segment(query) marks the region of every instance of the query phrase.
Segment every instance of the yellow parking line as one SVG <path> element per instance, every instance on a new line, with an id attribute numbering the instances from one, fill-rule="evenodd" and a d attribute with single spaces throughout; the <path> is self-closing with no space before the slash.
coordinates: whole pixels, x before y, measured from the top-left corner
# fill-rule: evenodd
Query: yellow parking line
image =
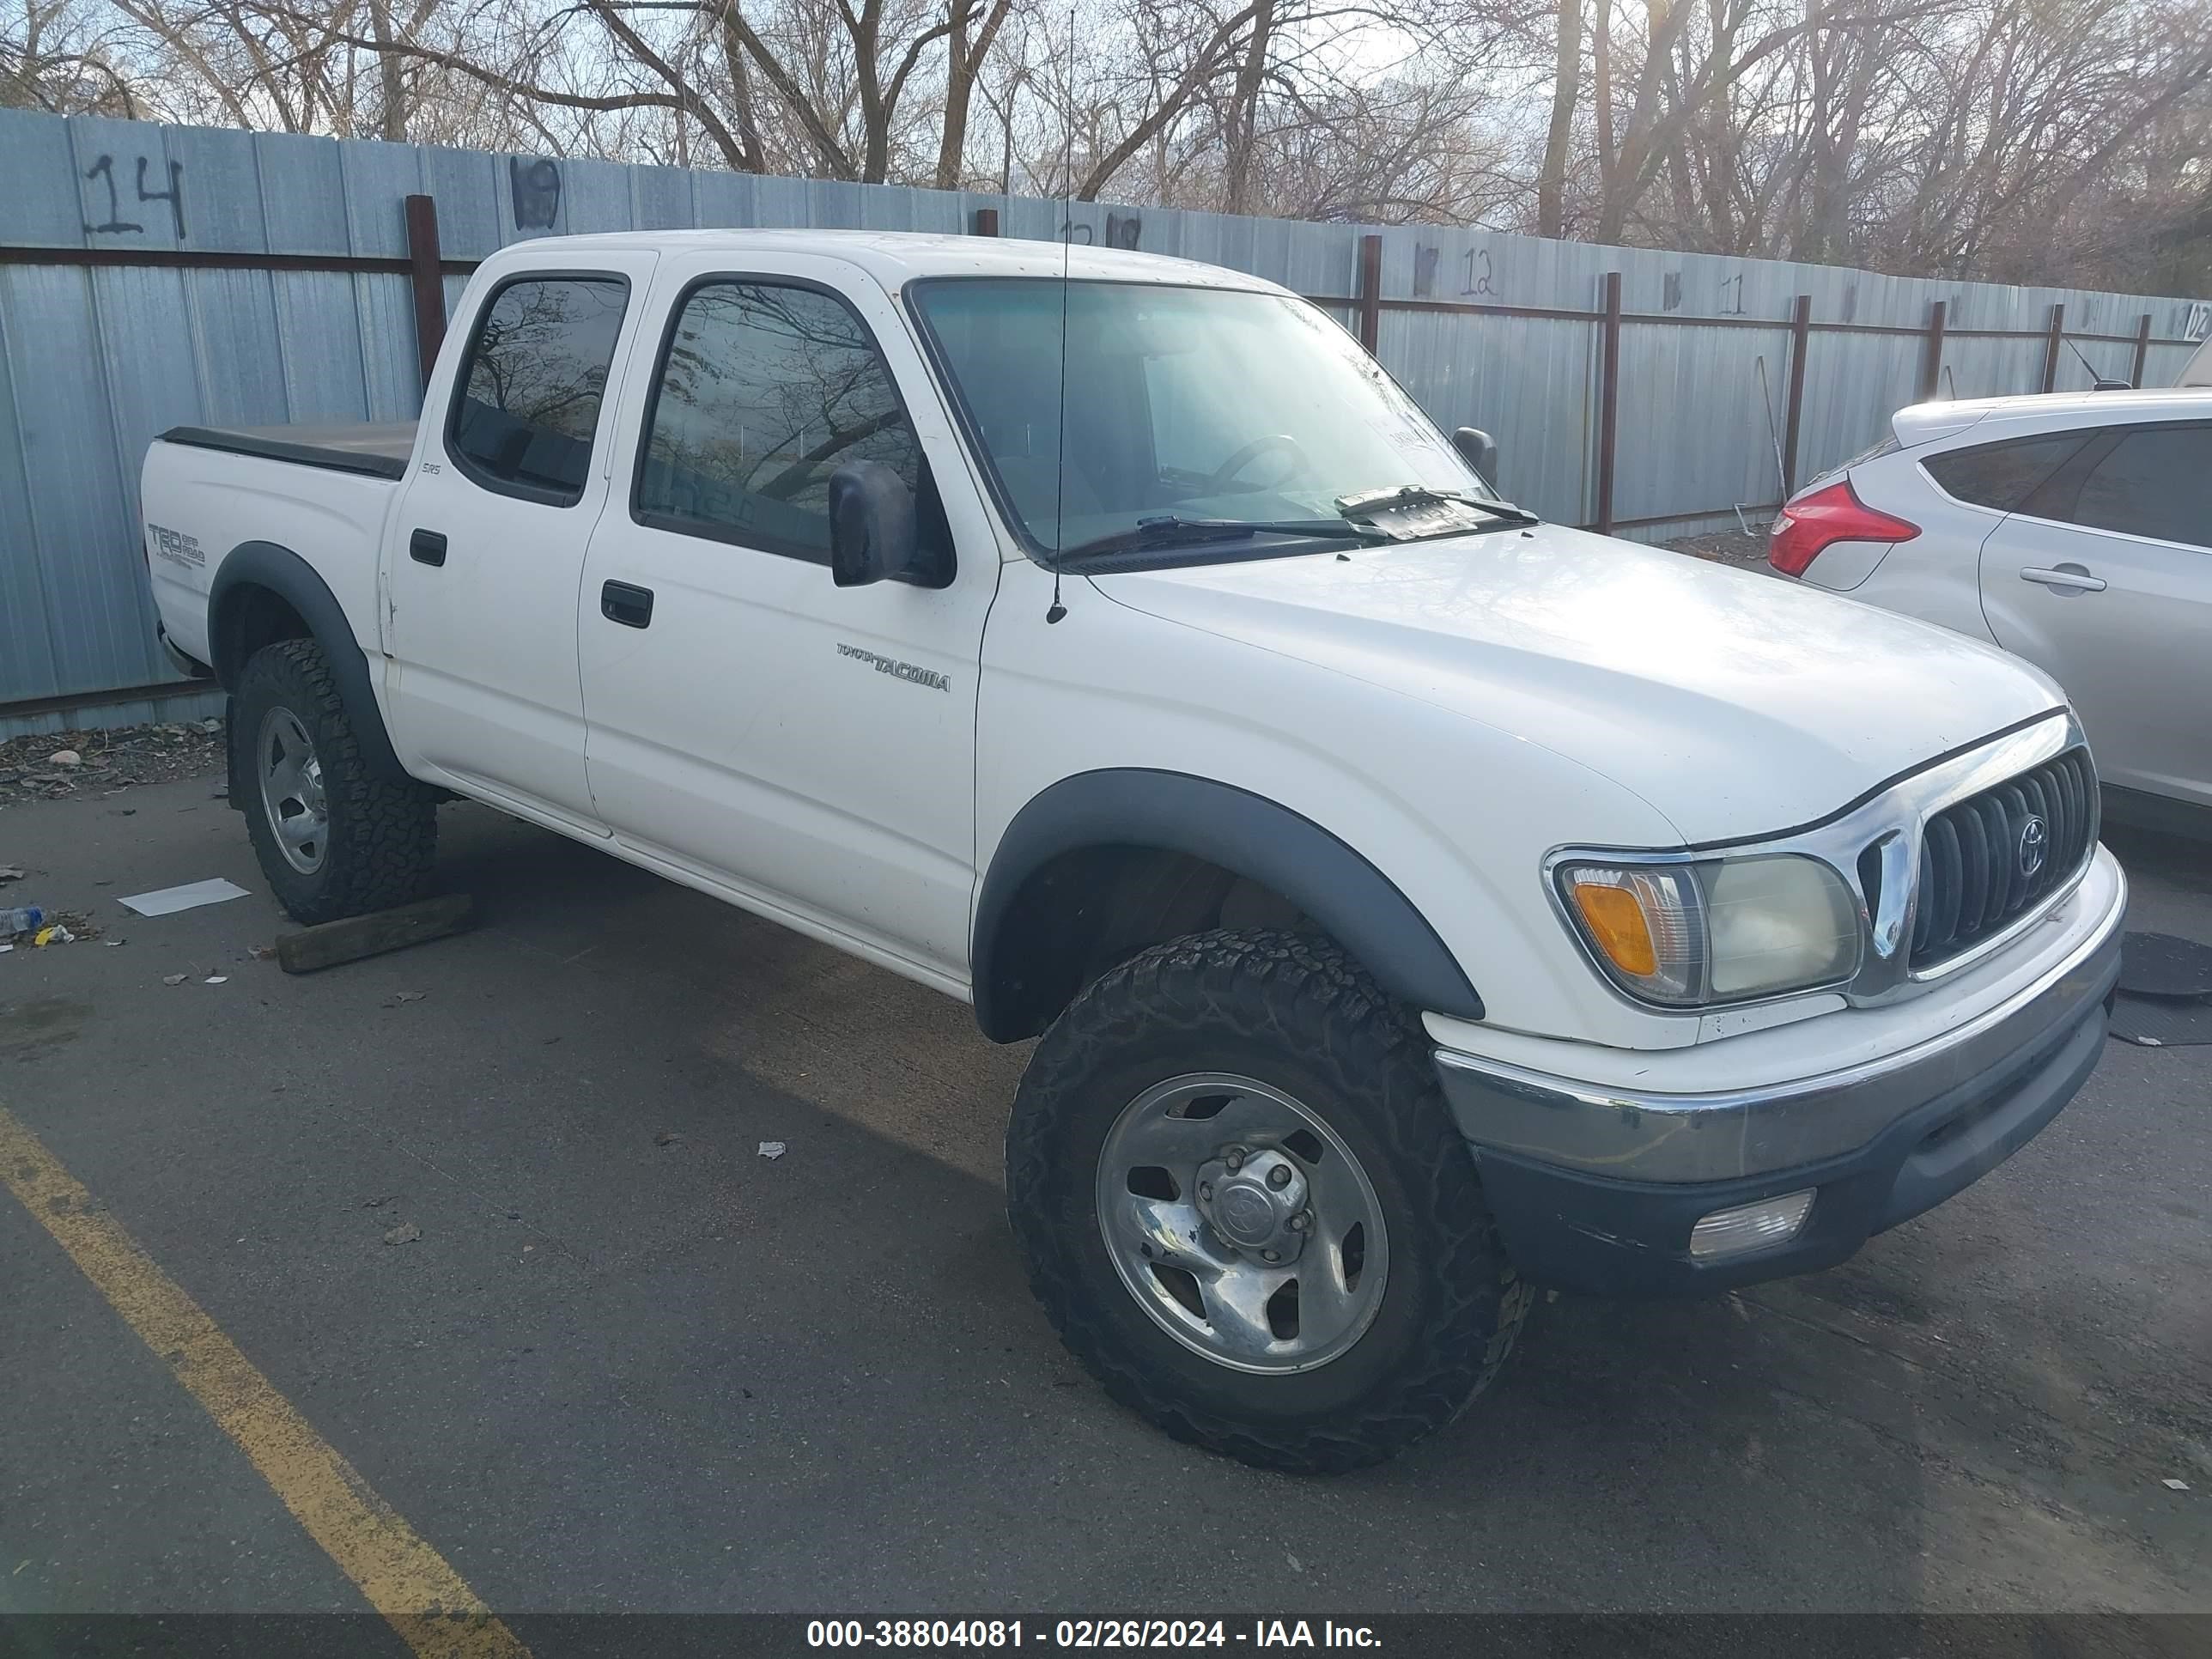
<path id="1" fill-rule="evenodd" d="M 446 1562 L 299 1413 L 180 1286 L 169 1278 L 23 1124 L 0 1105 L 0 1179 L 245 1454 L 307 1533 L 422 1659 L 528 1659 L 528 1650 Z"/>

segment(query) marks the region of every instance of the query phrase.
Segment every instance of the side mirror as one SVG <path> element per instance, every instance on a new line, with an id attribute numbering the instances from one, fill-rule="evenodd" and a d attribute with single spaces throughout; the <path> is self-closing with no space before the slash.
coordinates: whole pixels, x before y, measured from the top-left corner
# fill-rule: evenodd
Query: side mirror
<path id="1" fill-rule="evenodd" d="M 2094 392 L 2126 391 L 2134 389 L 2131 382 L 2123 379 L 2100 377 L 2094 380 L 2092 388 Z"/>
<path id="2" fill-rule="evenodd" d="M 1470 427 L 1461 427 L 1453 433 L 1451 441 L 1458 453 L 1486 483 L 1496 484 L 1498 451 L 1496 441 L 1486 431 Z"/>
<path id="3" fill-rule="evenodd" d="M 866 585 L 910 573 L 920 554 L 915 493 L 891 467 L 876 461 L 855 461 L 837 468 L 830 477 L 828 494 L 830 525 L 830 564 L 834 583 L 841 587 Z"/>

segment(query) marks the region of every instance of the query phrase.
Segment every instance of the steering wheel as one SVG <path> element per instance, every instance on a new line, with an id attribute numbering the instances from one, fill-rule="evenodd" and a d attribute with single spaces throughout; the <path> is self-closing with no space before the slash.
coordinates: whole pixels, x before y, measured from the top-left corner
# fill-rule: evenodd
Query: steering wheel
<path id="1" fill-rule="evenodd" d="M 1211 474 L 1206 487 L 1208 493 L 1221 493 L 1254 459 L 1268 452 L 1279 452 L 1288 458 L 1288 463 L 1276 477 L 1251 485 L 1255 489 L 1270 489 L 1280 486 L 1301 471 L 1309 469 L 1308 458 L 1297 439 L 1287 434 L 1274 434 L 1256 438 L 1237 449 Z"/>

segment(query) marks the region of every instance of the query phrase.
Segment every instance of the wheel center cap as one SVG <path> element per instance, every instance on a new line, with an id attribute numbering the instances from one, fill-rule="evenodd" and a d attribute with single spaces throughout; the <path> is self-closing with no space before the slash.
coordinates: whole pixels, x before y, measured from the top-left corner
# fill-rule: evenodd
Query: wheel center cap
<path id="1" fill-rule="evenodd" d="M 1264 1186 L 1237 1177 L 1216 1189 L 1212 1216 L 1217 1228 L 1233 1243 L 1245 1248 L 1257 1248 L 1273 1237 L 1278 1224 L 1276 1207 Z"/>
<path id="2" fill-rule="evenodd" d="M 1199 1170 L 1199 1208 L 1224 1241 L 1237 1250 L 1256 1255 L 1271 1264 L 1294 1259 L 1302 1245 L 1307 1221 L 1308 1186 L 1304 1172 L 1291 1158 L 1270 1148 L 1249 1152 L 1234 1148 L 1222 1158 L 1209 1162 Z"/>

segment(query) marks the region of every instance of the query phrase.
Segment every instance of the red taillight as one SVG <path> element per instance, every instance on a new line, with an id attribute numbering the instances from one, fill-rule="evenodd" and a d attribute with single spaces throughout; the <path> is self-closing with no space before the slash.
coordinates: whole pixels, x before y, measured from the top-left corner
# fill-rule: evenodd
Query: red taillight
<path id="1" fill-rule="evenodd" d="M 1894 544 L 1911 540 L 1921 533 L 1919 526 L 1863 505 L 1846 478 L 1785 504 L 1771 526 L 1768 559 L 1774 569 L 1793 577 L 1802 576 L 1817 556 L 1832 544 L 1841 541 L 1865 541 Z"/>

